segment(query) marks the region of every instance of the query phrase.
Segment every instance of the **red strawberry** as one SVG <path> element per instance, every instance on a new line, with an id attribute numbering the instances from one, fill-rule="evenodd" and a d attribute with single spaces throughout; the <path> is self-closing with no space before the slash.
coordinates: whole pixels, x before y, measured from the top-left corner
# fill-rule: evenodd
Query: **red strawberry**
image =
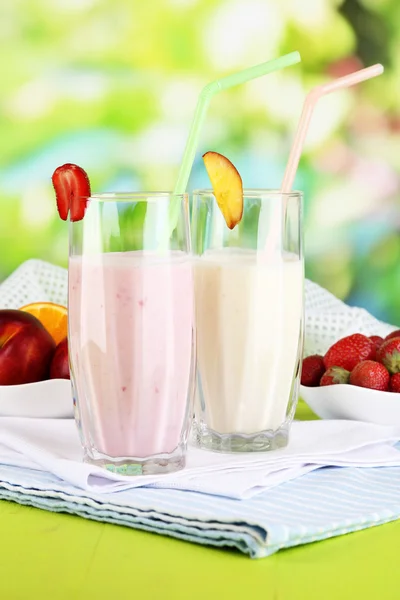
<path id="1" fill-rule="evenodd" d="M 400 337 L 400 330 L 396 330 L 386 336 L 385 341 L 396 337 Z"/>
<path id="2" fill-rule="evenodd" d="M 374 335 L 369 337 L 369 339 L 375 343 L 377 349 L 384 341 L 384 340 L 381 336 Z"/>
<path id="3" fill-rule="evenodd" d="M 390 377 L 389 373 L 384 365 L 372 360 L 365 360 L 355 366 L 350 375 L 350 384 L 361 387 L 384 391 L 388 391 Z"/>
<path id="4" fill-rule="evenodd" d="M 57 168 L 53 173 L 52 180 L 56 195 L 57 207 L 61 219 L 67 220 L 69 212 L 71 221 L 78 221 L 84 218 L 87 203 L 87 199 L 91 194 L 89 178 L 84 170 L 80 167 L 74 164 L 67 163 Z"/>
<path id="5" fill-rule="evenodd" d="M 315 387 L 319 385 L 320 380 L 325 371 L 323 357 L 319 355 L 312 355 L 305 358 L 302 365 L 301 384 L 305 386 L 311 387 Z"/>
<path id="6" fill-rule="evenodd" d="M 395 373 L 397 374 L 392 375 L 390 379 L 389 387 L 389 391 L 391 392 L 400 393 L 400 373 Z"/>
<path id="7" fill-rule="evenodd" d="M 384 339 L 380 336 L 373 335 L 368 338 L 375 344 L 375 351 L 371 357 L 370 358 L 371 360 L 375 360 L 376 358 L 376 352 L 382 343 L 383 343 Z"/>
<path id="8" fill-rule="evenodd" d="M 320 381 L 320 386 L 326 386 L 338 384 L 347 384 L 349 381 L 350 372 L 346 370 L 341 367 L 334 366 L 331 367 L 325 372 Z"/>
<path id="9" fill-rule="evenodd" d="M 327 352 L 324 358 L 324 362 L 326 369 L 328 369 L 333 366 L 339 366 L 350 372 L 360 361 L 371 359 L 375 357 L 376 350 L 375 343 L 365 336 L 357 333 L 343 338 L 335 343 Z"/>
<path id="10" fill-rule="evenodd" d="M 400 372 L 400 337 L 394 337 L 396 338 L 391 338 L 385 341 L 377 351 L 377 360 L 381 363 L 388 369 L 389 373 L 394 374 Z"/>

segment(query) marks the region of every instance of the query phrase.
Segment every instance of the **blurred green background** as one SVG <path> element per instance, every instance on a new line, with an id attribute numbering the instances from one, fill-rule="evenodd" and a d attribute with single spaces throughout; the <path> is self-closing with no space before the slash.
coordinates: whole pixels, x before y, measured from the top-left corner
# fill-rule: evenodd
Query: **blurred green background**
<path id="1" fill-rule="evenodd" d="M 365 307 L 380 318 L 400 326 L 400 110 L 399 105 L 400 83 L 400 0 L 60 0 L 9 0 L 0 4 L 0 35 L 2 51 L 0 97 L 0 282 L 27 258 L 36 257 L 67 265 L 67 226 L 57 216 L 51 183 L 51 172 L 63 162 L 76 162 L 88 171 L 94 191 L 160 190 L 173 188 L 199 90 L 210 80 L 296 49 L 302 54 L 303 63 L 219 95 L 212 103 L 190 180 L 190 188 L 210 186 L 200 157 L 203 152 L 212 149 L 228 155 L 241 173 L 245 187 L 279 187 L 304 96 L 313 85 L 379 61 L 387 68 L 383 76 L 322 100 L 312 123 L 295 185 L 305 192 L 305 243 L 307 276 L 349 303 Z"/>

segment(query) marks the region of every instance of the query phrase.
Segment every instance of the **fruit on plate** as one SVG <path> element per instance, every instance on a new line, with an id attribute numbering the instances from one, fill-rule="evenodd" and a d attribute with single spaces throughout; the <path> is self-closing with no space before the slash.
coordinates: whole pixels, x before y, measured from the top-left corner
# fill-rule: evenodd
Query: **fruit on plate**
<path id="1" fill-rule="evenodd" d="M 390 374 L 400 373 L 400 337 L 395 337 L 386 340 L 380 347 L 377 352 L 377 357 L 378 362 L 382 363 L 388 370 Z"/>
<path id="2" fill-rule="evenodd" d="M 209 151 L 203 155 L 203 160 L 212 185 L 213 191 L 218 205 L 223 215 L 229 229 L 233 229 L 241 220 L 243 215 L 243 188 L 241 176 L 232 163 L 224 156 L 218 153 Z"/>
<path id="3" fill-rule="evenodd" d="M 371 335 L 373 336 L 369 336 L 369 339 L 375 343 L 377 347 L 378 346 L 379 346 L 384 342 L 384 338 L 380 337 L 382 336 L 375 335 Z"/>
<path id="4" fill-rule="evenodd" d="M 320 382 L 320 386 L 326 386 L 338 384 L 345 384 L 349 383 L 350 372 L 342 367 L 334 366 L 329 368 L 328 368 L 321 378 Z"/>
<path id="5" fill-rule="evenodd" d="M 66 163 L 55 170 L 52 177 L 52 180 L 56 196 L 57 208 L 61 219 L 67 220 L 69 213 L 70 219 L 73 222 L 82 220 L 85 214 L 87 205 L 87 201 L 91 194 L 90 183 L 87 173 L 80 166 L 70 163 Z"/>
<path id="6" fill-rule="evenodd" d="M 31 383 L 43 380 L 48 377 L 50 364 L 55 348 L 55 343 L 52 337 L 37 318 L 30 314 L 19 310 L 3 309 L 0 312 L 0 385 L 14 385 Z"/>
<path id="7" fill-rule="evenodd" d="M 43 325 L 52 336 L 56 344 L 57 344 L 67 336 L 67 326 L 68 322 L 67 313 L 67 308 L 61 305 L 49 302 L 37 302 L 22 307 L 21 310 L 35 316 Z"/>
<path id="8" fill-rule="evenodd" d="M 396 393 L 400 393 L 400 373 L 395 373 L 397 374 L 392 375 L 390 379 L 389 388 L 390 391 Z"/>
<path id="9" fill-rule="evenodd" d="M 330 347 L 323 358 L 319 355 L 313 355 L 304 359 L 301 380 L 301 384 L 308 387 L 325 386 L 339 384 L 345 384 L 388 392 L 400 393 L 400 336 L 394 332 L 384 339 L 380 336 L 374 335 L 368 337 L 359 333 L 344 337 Z M 321 370 L 325 371 L 320 375 Z"/>
<path id="10" fill-rule="evenodd" d="M 68 358 L 68 341 L 66 336 L 57 346 L 52 359 L 50 366 L 50 379 L 70 379 L 69 363 Z"/>
<path id="11" fill-rule="evenodd" d="M 378 350 L 378 349 L 382 344 L 384 342 L 384 338 L 380 337 L 382 336 L 373 335 L 368 338 L 375 344 L 375 349 Z"/>
<path id="12" fill-rule="evenodd" d="M 384 391 L 388 391 L 389 387 L 390 376 L 388 371 L 384 365 L 372 360 L 365 360 L 357 364 L 352 371 L 350 375 L 350 384 L 353 385 L 366 388 Z"/>
<path id="13" fill-rule="evenodd" d="M 374 342 L 363 334 L 356 333 L 345 337 L 333 344 L 324 356 L 324 360 L 325 368 L 328 369 L 333 366 L 340 367 L 350 372 L 360 361 L 365 360 L 374 359 L 376 354 L 376 347 Z"/>
<path id="14" fill-rule="evenodd" d="M 400 337 L 400 329 L 396 330 L 386 336 L 385 341 L 396 337 Z"/>
<path id="15" fill-rule="evenodd" d="M 321 378 L 325 371 L 325 368 L 323 358 L 321 355 L 311 355 L 303 359 L 301 378 L 301 384 L 305 386 L 312 387 L 318 387 Z"/>

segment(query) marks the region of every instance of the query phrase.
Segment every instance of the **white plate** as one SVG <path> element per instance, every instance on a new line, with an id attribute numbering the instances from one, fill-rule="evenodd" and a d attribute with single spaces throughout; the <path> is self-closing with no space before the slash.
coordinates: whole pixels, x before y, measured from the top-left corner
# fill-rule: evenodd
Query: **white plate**
<path id="1" fill-rule="evenodd" d="M 400 394 L 373 390 L 347 384 L 337 384 L 332 386 L 310 387 L 300 386 L 300 396 L 319 417 L 326 419 L 343 419 L 363 421 L 384 425 L 400 426 Z"/>
<path id="2" fill-rule="evenodd" d="M 41 418 L 73 418 L 73 402 L 71 390 L 71 384 L 69 380 L 61 379 L 53 379 L 30 384 L 7 386 L 0 386 L 0 416 L 7 416 Z"/>

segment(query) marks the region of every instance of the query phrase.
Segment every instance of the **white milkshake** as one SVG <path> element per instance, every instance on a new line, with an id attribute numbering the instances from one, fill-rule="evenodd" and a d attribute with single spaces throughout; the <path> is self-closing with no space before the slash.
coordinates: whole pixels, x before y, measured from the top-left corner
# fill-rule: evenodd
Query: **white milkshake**
<path id="1" fill-rule="evenodd" d="M 254 434 L 267 431 L 276 431 L 285 423 L 288 406 L 296 380 L 301 349 L 303 310 L 303 261 L 293 255 L 265 260 L 261 252 L 234 248 L 206 252 L 197 258 L 195 264 L 195 284 L 198 368 L 195 418 L 197 430 L 203 426 L 219 434 Z"/>

